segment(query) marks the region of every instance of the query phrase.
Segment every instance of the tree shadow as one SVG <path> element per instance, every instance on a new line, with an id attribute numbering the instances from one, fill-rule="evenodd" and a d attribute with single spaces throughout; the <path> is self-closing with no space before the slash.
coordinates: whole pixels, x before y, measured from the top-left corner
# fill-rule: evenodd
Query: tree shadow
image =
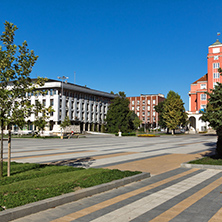
<path id="1" fill-rule="evenodd" d="M 203 157 L 207 157 L 216 158 L 217 157 L 216 154 L 216 144 L 218 143 L 214 142 L 206 142 L 208 143 L 204 143 L 204 145 L 209 147 L 207 151 L 206 152 L 206 153 L 200 155 Z"/>
<path id="2" fill-rule="evenodd" d="M 49 163 L 50 165 L 63 166 L 82 167 L 80 168 L 89 168 L 95 160 L 96 159 L 94 159 L 90 157 L 85 157 L 87 158 L 82 158 L 70 159 L 66 160 L 56 161 Z"/>

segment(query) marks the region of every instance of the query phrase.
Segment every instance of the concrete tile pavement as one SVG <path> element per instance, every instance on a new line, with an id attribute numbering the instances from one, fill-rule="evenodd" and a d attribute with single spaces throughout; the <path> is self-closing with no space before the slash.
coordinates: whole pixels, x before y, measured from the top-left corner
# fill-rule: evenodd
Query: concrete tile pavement
<path id="1" fill-rule="evenodd" d="M 127 221 L 194 221 L 193 218 L 197 221 L 217 221 L 222 212 L 221 181 L 222 175 L 221 171 L 213 170 L 183 169 L 179 167 L 181 162 L 185 162 L 200 157 L 211 150 L 215 142 L 215 137 L 191 137 L 187 139 L 171 138 L 163 138 L 155 141 L 151 140 L 139 140 L 127 142 L 127 140 L 120 138 L 118 141 L 112 138 L 113 143 L 109 141 L 107 147 L 99 143 L 97 147 L 85 141 L 76 148 L 79 150 L 87 150 L 90 155 L 96 160 L 97 166 L 103 166 L 108 163 L 107 168 L 117 168 L 123 170 L 141 170 L 145 172 L 150 172 L 154 176 L 149 179 L 113 190 L 68 204 L 22 218 L 14 221 L 40 221 L 39 217 L 45 221 Z M 58 155 L 45 158 L 48 160 L 57 160 Z M 87 153 L 79 153 L 77 157 L 83 157 Z M 65 152 L 63 152 L 63 158 L 67 158 Z M 198 210 L 202 214 L 197 214 Z M 51 153 L 48 149 L 47 153 Z M 193 213 L 191 209 L 195 209 Z"/>
<path id="2" fill-rule="evenodd" d="M 220 194 L 222 181 L 222 172 L 217 170 L 180 169 L 168 172 L 168 176 L 166 179 L 163 173 L 161 174 L 142 181 L 138 183 L 134 183 L 126 186 L 128 189 L 122 187 L 115 190 L 108 191 L 105 199 L 103 199 L 104 194 L 100 194 L 74 202 L 52 209 L 47 210 L 42 212 L 19 219 L 14 221 L 20 222 L 29 219 L 29 221 L 39 221 L 39 218 L 44 218 L 44 221 L 51 221 L 55 222 L 66 221 L 92 221 L 96 222 L 101 221 L 162 221 L 198 221 L 205 222 L 212 218 L 212 221 L 221 221 L 217 219 L 221 213 L 222 203 L 222 194 Z M 197 207 L 198 209 L 191 211 L 189 210 Z M 178 181 L 179 177 L 182 179 Z M 54 219 L 51 218 L 53 214 Z M 206 203 L 206 197 L 208 201 Z"/>

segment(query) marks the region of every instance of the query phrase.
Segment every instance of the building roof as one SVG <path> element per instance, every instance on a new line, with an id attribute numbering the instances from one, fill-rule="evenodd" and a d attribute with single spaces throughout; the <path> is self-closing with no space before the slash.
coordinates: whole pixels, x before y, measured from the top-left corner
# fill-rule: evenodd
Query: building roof
<path id="1" fill-rule="evenodd" d="M 211 45 L 212 46 L 221 45 L 222 43 L 220 42 L 219 41 L 217 38 L 216 42 Z"/>
<path id="2" fill-rule="evenodd" d="M 208 79 L 208 74 L 206 74 L 199 79 L 192 83 L 193 84 L 197 84 L 197 82 L 202 81 L 207 81 Z"/>

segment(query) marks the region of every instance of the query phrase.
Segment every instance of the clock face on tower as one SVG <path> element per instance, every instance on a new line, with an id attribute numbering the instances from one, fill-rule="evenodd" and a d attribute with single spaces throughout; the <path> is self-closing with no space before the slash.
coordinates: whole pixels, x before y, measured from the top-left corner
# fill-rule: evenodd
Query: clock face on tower
<path id="1" fill-rule="evenodd" d="M 214 56 L 214 60 L 218 60 L 218 56 Z"/>

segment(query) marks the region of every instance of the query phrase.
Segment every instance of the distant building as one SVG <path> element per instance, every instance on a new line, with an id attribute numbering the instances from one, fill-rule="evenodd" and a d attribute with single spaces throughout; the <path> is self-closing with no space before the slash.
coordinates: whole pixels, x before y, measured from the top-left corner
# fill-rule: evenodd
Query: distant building
<path id="1" fill-rule="evenodd" d="M 199 79 L 191 84 L 191 89 L 189 93 L 189 119 L 191 123 L 192 129 L 193 127 L 195 131 L 205 131 L 208 127 L 208 123 L 206 123 L 200 120 L 201 115 L 200 111 L 204 111 L 205 107 L 206 108 L 208 96 L 204 93 L 209 92 L 216 86 L 217 82 L 222 82 L 222 78 L 218 72 L 218 68 L 221 67 L 222 61 L 222 43 L 220 43 L 218 39 L 217 41 L 208 47 L 207 64 L 208 69 L 208 73 L 203 76 Z"/>
<path id="2" fill-rule="evenodd" d="M 49 79 L 44 86 L 38 88 L 44 91 L 47 91 L 46 95 L 42 95 L 41 93 L 32 93 L 25 95 L 30 98 L 31 104 L 35 104 L 35 101 L 38 100 L 47 107 L 52 106 L 55 111 L 50 114 L 48 127 L 46 128 L 46 132 L 53 134 L 56 134 L 60 132 L 60 123 L 64 120 L 65 116 L 68 116 L 71 122 L 73 127 L 70 129 L 78 132 L 87 131 L 100 131 L 105 119 L 110 102 L 115 96 L 115 95 L 105 92 L 92 89 L 82 86 L 70 83 L 67 83 L 55 80 Z M 35 130 L 33 123 L 35 119 L 35 115 L 33 113 L 27 120 L 27 127 L 22 130 L 25 133 Z M 15 125 L 11 128 L 14 132 L 19 130 Z"/>
<path id="3" fill-rule="evenodd" d="M 130 97 L 126 97 L 128 98 L 130 102 L 129 106 L 130 110 L 134 111 L 142 122 L 143 126 L 146 125 L 146 127 L 152 127 L 154 128 L 158 126 L 158 118 L 159 116 L 154 107 L 160 103 L 161 102 L 165 100 L 164 95 L 162 94 L 141 94 L 140 96 Z"/>

